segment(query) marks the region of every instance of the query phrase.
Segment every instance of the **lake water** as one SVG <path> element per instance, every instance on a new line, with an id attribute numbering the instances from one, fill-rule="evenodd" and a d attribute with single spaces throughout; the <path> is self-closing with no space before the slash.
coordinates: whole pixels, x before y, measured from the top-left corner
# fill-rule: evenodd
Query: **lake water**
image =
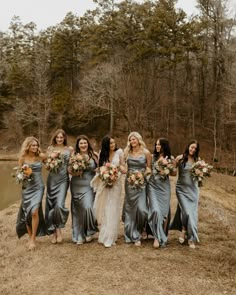
<path id="1" fill-rule="evenodd" d="M 21 200 L 21 185 L 20 185 L 15 181 L 17 180 L 10 175 L 14 172 L 13 168 L 17 166 L 17 162 L 15 161 L 0 161 L 0 210 L 1 210 L 7 207 L 15 202 L 19 200 Z M 47 172 L 44 168 L 43 171 L 43 178 L 45 184 Z"/>

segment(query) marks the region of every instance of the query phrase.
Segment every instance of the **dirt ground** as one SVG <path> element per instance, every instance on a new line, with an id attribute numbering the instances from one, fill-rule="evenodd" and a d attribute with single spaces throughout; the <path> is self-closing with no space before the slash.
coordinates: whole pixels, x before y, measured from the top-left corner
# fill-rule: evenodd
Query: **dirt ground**
<path id="1" fill-rule="evenodd" d="M 51 245 L 49 237 L 39 238 L 36 251 L 27 251 L 27 235 L 19 240 L 15 233 L 15 224 L 19 203 L 13 205 L 6 209 L 0 211 L 0 295 L 30 295 L 35 294 L 39 295 L 58 294 L 112 295 L 125 294 L 134 295 L 145 294 L 150 295 L 154 294 L 169 295 L 174 294 L 209 295 L 236 294 L 236 177 L 214 174 L 201 189 L 199 209 L 199 234 L 200 242 L 196 249 L 191 249 L 186 245 L 181 245 L 177 243 L 178 232 L 170 232 L 168 248 L 155 250 L 152 246 L 153 239 L 144 240 L 141 248 L 125 244 L 123 237 L 123 224 L 120 222 L 120 235 L 117 245 L 111 248 L 105 248 L 97 243 L 97 237 L 91 243 L 78 246 L 71 242 L 71 220 L 69 220 L 64 231 L 64 242 L 60 245 Z M 172 186 L 172 214 L 174 214 L 176 199 L 174 192 L 175 177 L 171 180 Z M 70 197 L 68 193 L 67 208 L 70 203 Z"/>

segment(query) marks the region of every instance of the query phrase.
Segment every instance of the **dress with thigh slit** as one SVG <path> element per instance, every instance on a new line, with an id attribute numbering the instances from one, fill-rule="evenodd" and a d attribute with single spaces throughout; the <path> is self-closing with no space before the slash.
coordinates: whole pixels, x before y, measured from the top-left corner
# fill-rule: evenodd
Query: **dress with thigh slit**
<path id="1" fill-rule="evenodd" d="M 37 236 L 42 236 L 46 234 L 46 227 L 44 218 L 42 210 L 42 200 L 44 192 L 44 186 L 42 178 L 42 161 L 38 161 L 34 163 L 28 164 L 32 170 L 32 180 L 26 183 L 22 188 L 22 200 L 21 205 L 19 209 L 16 226 L 16 231 L 19 238 L 24 235 L 27 231 L 27 225 L 31 228 L 32 224 L 31 225 L 32 219 L 32 214 L 37 208 L 38 210 L 39 218 L 39 222 L 37 232 Z"/>

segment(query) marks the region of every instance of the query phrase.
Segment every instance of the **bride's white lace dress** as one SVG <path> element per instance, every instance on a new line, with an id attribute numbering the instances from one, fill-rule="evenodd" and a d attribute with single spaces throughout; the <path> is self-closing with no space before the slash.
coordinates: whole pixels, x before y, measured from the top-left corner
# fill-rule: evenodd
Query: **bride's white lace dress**
<path id="1" fill-rule="evenodd" d="M 96 193 L 94 205 L 95 215 L 97 220 L 100 225 L 100 230 L 98 240 L 98 242 L 104 244 L 105 247 L 110 247 L 115 244 L 118 237 L 120 217 L 121 198 L 122 186 L 122 177 L 120 176 L 119 178 L 111 188 L 107 188 L 101 180 L 97 174 L 91 182 L 91 185 Z M 119 148 L 115 153 L 113 158 L 110 164 L 116 165 L 118 168 L 122 162 L 123 156 L 123 151 Z"/>

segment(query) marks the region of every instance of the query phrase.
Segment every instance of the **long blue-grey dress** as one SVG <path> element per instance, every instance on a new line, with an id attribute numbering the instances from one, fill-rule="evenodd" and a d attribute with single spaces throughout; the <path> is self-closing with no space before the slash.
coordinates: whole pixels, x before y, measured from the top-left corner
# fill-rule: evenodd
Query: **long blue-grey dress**
<path id="1" fill-rule="evenodd" d="M 176 187 L 176 191 L 178 202 L 177 209 L 173 220 L 169 228 L 182 231 L 182 227 L 185 227 L 187 231 L 187 236 L 188 240 L 199 241 L 198 236 L 198 228 L 197 230 L 198 222 L 198 208 L 199 194 L 198 181 L 191 176 L 191 172 L 192 164 L 187 162 L 185 165 L 182 162 L 179 166 L 179 173 L 177 182 Z"/>
<path id="2" fill-rule="evenodd" d="M 71 191 L 71 202 L 72 224 L 72 242 L 84 242 L 86 238 L 95 234 L 98 230 L 93 210 L 93 206 L 95 195 L 91 186 L 89 185 L 95 174 L 96 163 L 92 157 L 89 165 L 83 173 L 82 176 L 72 176 L 70 187 Z"/>
<path id="3" fill-rule="evenodd" d="M 131 242 L 135 242 L 140 241 L 142 233 L 145 229 L 147 223 L 148 217 L 148 209 L 146 189 L 146 185 L 140 189 L 134 189 L 129 187 L 126 178 L 125 185 L 125 194 L 123 218 L 124 218 L 125 242 L 129 243 Z M 146 170 L 146 165 L 147 163 L 145 154 L 138 157 L 132 157 L 130 154 L 127 159 L 128 171 L 135 171 L 137 170 L 143 172 Z"/>
<path id="4" fill-rule="evenodd" d="M 168 229 L 170 217 L 170 208 L 171 190 L 169 176 L 164 180 L 158 175 L 154 175 L 152 174 L 149 180 L 147 187 L 148 192 L 149 208 L 149 225 L 151 229 L 153 235 L 155 239 L 159 241 L 160 245 L 165 244 L 167 241 Z M 152 170 L 154 170 L 154 162 L 152 162 Z M 166 221 L 166 229 L 164 229 L 164 224 Z"/>
<path id="5" fill-rule="evenodd" d="M 65 227 L 69 214 L 69 210 L 65 206 L 65 201 L 69 185 L 69 177 L 67 169 L 68 169 L 68 163 L 70 155 L 70 150 L 66 149 L 64 153 L 64 159 L 63 163 L 59 168 L 57 172 L 51 171 L 49 172 L 47 180 L 47 187 L 46 204 L 45 217 L 48 233 L 51 234 L 57 229 L 55 228 L 61 228 Z"/>
<path id="6" fill-rule="evenodd" d="M 42 236 L 46 234 L 46 227 L 43 215 L 42 208 L 42 200 L 44 192 L 44 186 L 42 178 L 41 169 L 42 171 L 42 165 L 41 161 L 37 161 L 37 162 L 29 164 L 32 170 L 32 180 L 25 185 L 22 189 L 22 200 L 21 205 L 19 209 L 16 226 L 16 231 L 19 238 L 24 235 L 27 231 L 26 224 L 31 228 L 32 216 L 32 212 L 38 209 L 39 218 L 39 222 L 37 232 L 37 236 Z"/>

